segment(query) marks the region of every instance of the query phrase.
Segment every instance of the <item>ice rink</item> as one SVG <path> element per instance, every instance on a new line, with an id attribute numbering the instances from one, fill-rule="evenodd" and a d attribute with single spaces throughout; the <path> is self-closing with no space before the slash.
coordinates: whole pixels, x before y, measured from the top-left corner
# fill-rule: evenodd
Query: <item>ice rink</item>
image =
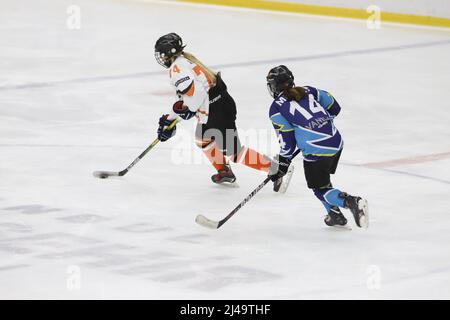
<path id="1" fill-rule="evenodd" d="M 0 299 L 94 299 L 450 299 L 450 105 L 447 98 L 450 84 L 450 30 L 382 24 L 381 29 L 369 29 L 363 21 L 147 1 L 92 0 L 0 0 Z M 333 184 L 340 189 L 367 198 L 370 205 L 370 227 L 366 230 L 357 229 L 349 211 L 344 212 L 353 228 L 350 232 L 328 228 L 323 221 L 325 210 L 305 184 L 301 158 L 295 161 L 296 170 L 286 195 L 275 194 L 268 185 L 219 230 L 207 230 L 193 222 L 198 213 L 220 220 L 266 177 L 241 165 L 233 165 L 240 188 L 229 188 L 212 184 L 209 177 L 215 172 L 193 142 L 194 120 L 179 124 L 176 137 L 158 145 L 124 177 L 101 180 L 92 176 L 93 170 L 123 170 L 155 139 L 159 115 L 169 112 L 175 99 L 165 70 L 154 61 L 154 44 L 158 37 L 171 31 L 182 35 L 188 51 L 221 73 L 238 105 L 238 121 L 242 140 L 254 148 L 274 156 L 279 148 L 267 113 L 271 101 L 264 78 L 271 67 L 284 63 L 295 73 L 297 85 L 310 85 L 330 91 L 344 108 L 335 122 L 346 143 Z M 72 29 L 72 13 L 80 9 L 81 29 Z"/>

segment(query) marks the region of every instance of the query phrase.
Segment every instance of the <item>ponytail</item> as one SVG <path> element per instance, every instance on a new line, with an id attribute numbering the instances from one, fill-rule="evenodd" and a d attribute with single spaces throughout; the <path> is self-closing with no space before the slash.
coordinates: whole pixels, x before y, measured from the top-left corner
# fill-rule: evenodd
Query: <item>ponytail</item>
<path id="1" fill-rule="evenodd" d="M 198 65 L 206 75 L 208 77 L 207 78 L 211 79 L 214 84 L 216 83 L 217 78 L 217 74 L 212 70 L 206 66 L 201 62 L 193 55 L 190 53 L 182 51 L 182 56 L 193 63 Z"/>
<path id="2" fill-rule="evenodd" d="M 291 87 L 293 88 L 288 88 L 284 90 L 284 94 L 288 100 L 293 101 L 291 100 L 297 101 L 301 100 L 307 94 L 304 88 L 300 87 Z"/>

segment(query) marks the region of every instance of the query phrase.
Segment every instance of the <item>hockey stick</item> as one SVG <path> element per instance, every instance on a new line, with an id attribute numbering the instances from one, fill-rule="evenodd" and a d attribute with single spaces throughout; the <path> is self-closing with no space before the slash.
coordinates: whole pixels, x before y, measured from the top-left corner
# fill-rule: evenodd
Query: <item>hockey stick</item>
<path id="1" fill-rule="evenodd" d="M 111 176 L 123 176 L 137 163 L 156 145 L 161 141 L 157 138 L 126 168 L 123 170 L 118 172 L 108 171 L 97 171 L 93 172 L 94 177 L 98 178 L 103 179 L 107 178 Z M 166 131 L 171 129 L 179 122 L 178 118 L 177 118 L 167 127 Z"/>
<path id="2" fill-rule="evenodd" d="M 199 224 L 207 228 L 214 229 L 218 229 L 226 222 L 239 210 L 255 195 L 271 180 L 270 177 L 268 177 L 255 189 L 235 208 L 229 213 L 226 217 L 219 221 L 214 221 L 208 218 L 201 214 L 196 217 L 195 221 Z M 290 159 L 294 159 L 300 152 L 298 149 L 293 155 L 294 156 Z"/>

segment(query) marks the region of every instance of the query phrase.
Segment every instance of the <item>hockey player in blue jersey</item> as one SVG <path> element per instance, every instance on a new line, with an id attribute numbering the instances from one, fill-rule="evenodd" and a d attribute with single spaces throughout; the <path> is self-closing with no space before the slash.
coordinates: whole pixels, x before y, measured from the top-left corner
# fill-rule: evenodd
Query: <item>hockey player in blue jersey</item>
<path id="1" fill-rule="evenodd" d="M 314 194 L 325 206 L 327 213 L 324 221 L 329 226 L 347 226 L 347 220 L 339 208 L 348 208 L 352 212 L 357 226 L 367 228 L 369 223 L 368 216 L 368 204 L 366 200 L 359 197 L 350 195 L 333 187 L 330 180 L 330 175 L 335 173 L 343 147 L 343 141 L 341 135 L 334 125 L 333 120 L 339 113 L 341 109 L 338 103 L 330 93 L 313 87 L 295 87 L 293 74 L 286 66 L 280 65 L 270 70 L 267 79 L 267 86 L 274 100 L 270 108 L 270 118 L 279 139 L 281 149 L 276 158 L 277 166 L 272 167 L 268 176 L 274 181 L 285 175 L 288 170 L 292 156 L 297 148 L 301 150 L 304 160 L 304 171 L 308 187 L 313 190 Z"/>

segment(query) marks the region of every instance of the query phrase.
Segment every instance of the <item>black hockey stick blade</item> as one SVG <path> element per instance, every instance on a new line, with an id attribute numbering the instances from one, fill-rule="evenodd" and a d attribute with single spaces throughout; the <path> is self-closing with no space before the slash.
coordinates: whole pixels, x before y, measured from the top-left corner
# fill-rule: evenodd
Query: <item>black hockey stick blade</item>
<path id="1" fill-rule="evenodd" d="M 120 176 L 120 172 L 104 171 L 94 171 L 93 174 L 94 177 L 98 178 L 103 179 L 107 178 L 111 176 Z"/>

